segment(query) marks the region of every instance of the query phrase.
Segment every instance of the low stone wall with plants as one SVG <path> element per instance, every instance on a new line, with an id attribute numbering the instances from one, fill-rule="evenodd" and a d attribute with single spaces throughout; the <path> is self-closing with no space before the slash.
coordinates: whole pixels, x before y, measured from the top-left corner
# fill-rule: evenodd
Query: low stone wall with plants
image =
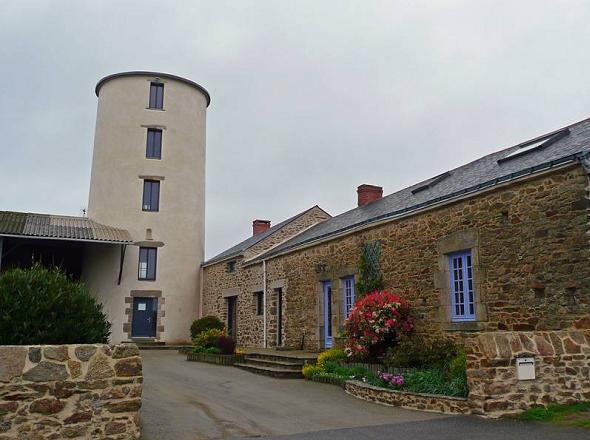
<path id="1" fill-rule="evenodd" d="M 80 438 L 89 439 L 138 439 L 140 435 L 139 424 L 139 410 L 141 406 L 142 384 L 142 364 L 138 348 L 133 344 L 109 345 L 88 345 L 0 346 L 0 439 L 15 439 L 19 438 L 42 439 Z"/>
<path id="2" fill-rule="evenodd" d="M 590 329 L 534 332 L 496 332 L 477 335 L 466 340 L 465 350 L 467 357 L 467 371 L 469 390 L 469 402 L 473 413 L 493 417 L 517 413 L 532 407 L 553 404 L 566 404 L 590 400 Z M 535 379 L 519 380 L 517 373 L 517 358 L 530 357 L 534 358 Z"/>
<path id="3" fill-rule="evenodd" d="M 358 381 L 352 381 L 346 381 L 344 388 L 347 393 L 361 399 L 382 404 L 426 411 L 445 413 L 463 414 L 471 412 L 466 398 L 408 392 L 382 388 Z"/>
<path id="4" fill-rule="evenodd" d="M 231 366 L 236 363 L 241 362 L 244 358 L 244 354 L 239 354 L 227 355 L 207 353 L 193 353 L 189 352 L 187 355 L 187 361 L 203 362 L 215 364 L 225 366 Z"/>

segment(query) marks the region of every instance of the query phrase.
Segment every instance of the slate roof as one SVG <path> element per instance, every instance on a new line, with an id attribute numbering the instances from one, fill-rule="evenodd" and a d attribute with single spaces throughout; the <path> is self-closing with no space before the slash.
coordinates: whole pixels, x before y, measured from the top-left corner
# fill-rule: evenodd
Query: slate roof
<path id="1" fill-rule="evenodd" d="M 555 166 L 576 160 L 590 153 L 590 118 L 564 128 L 488 155 L 462 166 L 389 195 L 379 200 L 343 213 L 318 224 L 255 259 L 260 260 L 295 249 L 301 246 L 381 220 L 391 218 L 455 198 L 462 195 L 486 189 L 521 176 L 542 171 Z M 524 145 L 557 133 L 555 142 L 520 155 L 504 160 L 509 155 Z M 563 131 L 569 128 L 569 133 Z"/>
<path id="2" fill-rule="evenodd" d="M 110 243 L 119 243 L 123 244 L 132 242 L 129 232 L 125 230 L 101 224 L 84 217 L 76 217 L 6 211 L 0 211 L 0 235 L 19 236 L 35 238 L 34 237 L 61 240 L 92 241 Z"/>
<path id="3" fill-rule="evenodd" d="M 254 235 L 232 247 L 206 261 L 201 265 L 204 266 L 228 259 L 240 256 L 247 250 L 298 218 L 315 208 L 320 206 L 316 205 L 308 209 L 271 227 L 267 231 Z"/>

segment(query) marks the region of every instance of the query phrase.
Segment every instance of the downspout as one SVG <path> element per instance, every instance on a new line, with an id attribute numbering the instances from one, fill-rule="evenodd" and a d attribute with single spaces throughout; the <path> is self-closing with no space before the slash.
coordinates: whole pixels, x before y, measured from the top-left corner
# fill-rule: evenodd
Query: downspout
<path id="1" fill-rule="evenodd" d="M 267 349 L 267 290 L 266 286 L 267 282 L 266 267 L 266 260 L 262 260 L 263 268 L 263 347 Z"/>

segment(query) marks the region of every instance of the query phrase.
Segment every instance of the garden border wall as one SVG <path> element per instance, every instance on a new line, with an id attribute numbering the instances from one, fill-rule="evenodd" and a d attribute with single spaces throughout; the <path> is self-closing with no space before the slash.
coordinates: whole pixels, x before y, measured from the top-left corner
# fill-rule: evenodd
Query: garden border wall
<path id="1" fill-rule="evenodd" d="M 353 380 L 345 381 L 344 389 L 346 393 L 363 400 L 369 401 L 381 404 L 425 411 L 432 412 L 459 414 L 466 414 L 470 412 L 469 404 L 467 398 L 427 394 L 393 390 L 374 386 L 363 382 Z"/>
<path id="2" fill-rule="evenodd" d="M 236 363 L 240 362 L 244 359 L 244 355 L 242 354 L 225 355 L 209 353 L 187 353 L 187 361 L 201 362 L 210 363 L 223 366 L 231 366 Z"/>
<path id="3" fill-rule="evenodd" d="M 59 438 L 110 439 L 115 440 L 138 439 L 140 435 L 139 420 L 143 382 L 141 357 L 136 344 L 105 345 L 73 344 L 63 345 L 0 346 L 0 439 L 33 438 Z"/>

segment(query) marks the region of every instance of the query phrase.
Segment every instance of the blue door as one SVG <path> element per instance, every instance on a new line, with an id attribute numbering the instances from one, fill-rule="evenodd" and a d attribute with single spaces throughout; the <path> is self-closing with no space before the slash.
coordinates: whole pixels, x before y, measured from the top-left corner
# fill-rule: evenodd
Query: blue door
<path id="1" fill-rule="evenodd" d="M 324 313 L 324 347 L 328 348 L 332 347 L 333 343 L 332 328 L 332 286 L 331 281 L 324 281 L 323 284 L 323 291 Z"/>
<path id="2" fill-rule="evenodd" d="M 134 297 L 133 302 L 132 329 L 132 337 L 150 337 L 152 338 L 156 336 L 157 306 L 157 298 L 143 297 Z"/>

